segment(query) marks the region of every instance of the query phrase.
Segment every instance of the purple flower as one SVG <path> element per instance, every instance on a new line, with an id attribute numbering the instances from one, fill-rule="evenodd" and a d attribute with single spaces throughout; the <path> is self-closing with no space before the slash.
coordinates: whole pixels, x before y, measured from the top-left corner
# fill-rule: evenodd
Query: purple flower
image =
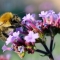
<path id="1" fill-rule="evenodd" d="M 9 45 L 7 44 L 11 43 L 13 36 L 9 35 L 8 39 L 7 37 L 6 45 Z"/>
<path id="2" fill-rule="evenodd" d="M 7 45 L 3 45 L 2 49 L 4 53 L 4 51 L 7 51 L 5 50 L 11 51 L 11 48 L 6 46 Z"/>
<path id="3" fill-rule="evenodd" d="M 4 44 L 2 48 L 3 52 L 7 50 L 7 46 L 5 45 Z"/>
<path id="4" fill-rule="evenodd" d="M 20 33 L 19 31 L 15 32 L 13 34 L 14 37 L 18 37 Z"/>
<path id="5" fill-rule="evenodd" d="M 42 11 L 41 10 L 41 14 L 39 14 L 39 17 L 45 17 L 47 14 L 47 10 L 46 12 Z"/>
<path id="6" fill-rule="evenodd" d="M 58 18 L 58 14 L 53 14 L 53 20 L 57 20 Z"/>
<path id="7" fill-rule="evenodd" d="M 47 11 L 47 15 L 44 17 L 49 18 L 51 17 L 49 16 L 54 16 L 55 14 L 56 13 L 52 10 L 48 10 L 50 11 Z"/>
<path id="8" fill-rule="evenodd" d="M 28 14 L 22 18 L 24 22 L 27 21 L 32 20 L 30 21 L 34 21 L 35 20 L 33 16 L 33 15 Z"/>
<path id="9" fill-rule="evenodd" d="M 52 10 L 47 11 L 48 14 L 54 14 L 56 13 Z"/>
<path id="10" fill-rule="evenodd" d="M 42 20 L 37 20 L 36 22 L 36 26 L 40 31 L 43 23 Z"/>
<path id="11" fill-rule="evenodd" d="M 13 42 L 14 41 L 18 40 L 20 32 L 19 34 L 19 30 L 18 32 L 14 32 L 12 37 L 10 34 L 8 38 L 7 37 L 6 45 L 8 45 L 8 44 Z"/>
<path id="12" fill-rule="evenodd" d="M 23 40 L 26 40 L 26 42 L 35 42 L 35 39 L 39 38 L 39 37 L 38 33 L 34 33 L 33 31 L 29 31 L 29 34 L 23 38 L 25 39 Z"/>
<path id="13" fill-rule="evenodd" d="M 23 27 L 18 27 L 20 28 L 16 28 L 16 32 L 17 31 L 23 32 Z"/>

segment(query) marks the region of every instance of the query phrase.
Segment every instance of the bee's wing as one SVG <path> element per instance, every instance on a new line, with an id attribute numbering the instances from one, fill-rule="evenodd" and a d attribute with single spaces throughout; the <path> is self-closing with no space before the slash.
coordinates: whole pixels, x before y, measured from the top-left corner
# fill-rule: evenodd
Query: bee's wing
<path id="1" fill-rule="evenodd" d="M 11 26 L 11 25 L 9 21 L 6 22 L 2 25 L 5 27 L 7 27 Z"/>
<path id="2" fill-rule="evenodd" d="M 0 22 L 0 26 L 1 26 L 5 23 L 2 22 Z"/>
<path id="3" fill-rule="evenodd" d="M 9 21 L 1 22 L 0 20 L 0 26 L 7 27 L 11 26 L 10 22 Z"/>

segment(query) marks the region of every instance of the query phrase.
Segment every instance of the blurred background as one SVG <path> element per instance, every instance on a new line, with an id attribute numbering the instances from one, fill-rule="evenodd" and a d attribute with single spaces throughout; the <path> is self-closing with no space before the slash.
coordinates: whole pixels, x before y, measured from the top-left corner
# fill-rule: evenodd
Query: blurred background
<path id="1" fill-rule="evenodd" d="M 60 0 L 0 0 L 0 15 L 6 12 L 10 12 L 9 11 L 15 14 L 19 14 L 17 15 L 21 17 L 21 18 L 27 13 L 38 13 L 42 11 L 42 10 L 45 11 L 49 10 L 53 10 L 57 13 L 60 12 Z M 54 60 L 57 60 L 60 56 L 60 36 L 58 33 L 55 38 L 56 45 L 54 51 L 53 49 L 53 54 L 56 59 Z M 42 57 L 38 54 L 40 53 L 36 53 L 35 51 L 35 53 L 31 55 L 31 54 L 28 55 L 27 53 L 26 55 L 22 60 L 38 60 L 36 59 L 41 60 L 48 60 L 48 57 L 44 56 L 46 57 Z M 13 52 L 8 51 L 4 53 L 11 53 L 12 55 L 11 56 L 11 60 L 21 60 L 18 56 L 17 54 Z M 1 49 L 4 43 L 3 41 L 0 41 L 0 54 L 3 54 L 2 49 Z M 44 51 L 44 48 L 39 44 L 37 44 L 37 47 L 43 49 Z M 47 44 L 49 47 L 49 41 L 50 37 L 47 37 Z M 60 60 L 60 59 L 59 58 L 59 60 Z"/>
<path id="2" fill-rule="evenodd" d="M 30 13 L 35 12 L 39 12 L 43 10 L 45 11 L 48 10 L 52 9 L 57 12 L 59 12 L 60 10 L 60 1 L 58 0 L 0 0 L 0 14 L 2 14 L 2 13 L 10 11 L 16 14 L 18 13 L 18 16 L 19 14 L 22 18 L 25 11 L 25 13 L 27 13 L 32 12 Z M 21 14 L 21 12 L 22 12 L 22 13 Z"/>

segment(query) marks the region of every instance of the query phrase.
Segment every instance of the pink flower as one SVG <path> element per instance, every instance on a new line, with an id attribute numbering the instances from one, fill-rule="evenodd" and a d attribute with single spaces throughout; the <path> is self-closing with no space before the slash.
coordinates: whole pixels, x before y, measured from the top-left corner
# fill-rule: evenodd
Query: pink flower
<path id="1" fill-rule="evenodd" d="M 39 38 L 39 37 L 38 33 L 34 33 L 33 31 L 29 31 L 29 34 L 23 38 L 25 39 L 23 40 L 26 40 L 26 42 L 35 42 L 35 39 Z"/>

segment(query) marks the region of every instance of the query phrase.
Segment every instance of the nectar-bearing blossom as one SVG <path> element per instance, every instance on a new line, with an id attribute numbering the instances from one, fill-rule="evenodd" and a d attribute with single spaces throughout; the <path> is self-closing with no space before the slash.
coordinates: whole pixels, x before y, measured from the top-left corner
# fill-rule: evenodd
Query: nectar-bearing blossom
<path id="1" fill-rule="evenodd" d="M 23 38 L 25 39 L 23 40 L 26 40 L 26 42 L 35 42 L 35 39 L 39 38 L 39 37 L 38 33 L 34 33 L 33 31 L 29 31 L 29 34 Z"/>
<path id="2" fill-rule="evenodd" d="M 27 21 L 32 20 L 30 21 L 34 21 L 35 20 L 33 16 L 33 15 L 28 14 L 22 18 L 24 22 Z"/>
<path id="3" fill-rule="evenodd" d="M 11 48 L 6 46 L 7 45 L 3 45 L 2 49 L 4 53 L 6 50 L 12 51 L 11 50 Z"/>
<path id="4" fill-rule="evenodd" d="M 52 10 L 47 11 L 48 14 L 54 14 L 56 13 Z"/>
<path id="5" fill-rule="evenodd" d="M 41 10 L 41 14 L 39 14 L 39 17 L 45 17 L 47 14 L 47 10 L 46 12 L 42 11 Z"/>
<path id="6" fill-rule="evenodd" d="M 37 19 L 36 24 L 37 29 L 41 30 L 41 28 L 43 24 L 42 20 L 38 20 Z"/>
<path id="7" fill-rule="evenodd" d="M 15 32 L 13 34 L 14 37 L 18 37 L 20 33 L 19 31 Z"/>
<path id="8" fill-rule="evenodd" d="M 8 39 L 7 37 L 6 45 L 8 45 L 10 43 L 15 42 L 13 41 L 18 40 L 20 32 L 19 34 L 19 30 L 18 32 L 14 32 L 13 35 L 9 35 Z"/>
<path id="9" fill-rule="evenodd" d="M 6 45 L 9 45 L 7 44 L 11 43 L 13 35 L 12 37 L 10 34 L 6 41 Z"/>

